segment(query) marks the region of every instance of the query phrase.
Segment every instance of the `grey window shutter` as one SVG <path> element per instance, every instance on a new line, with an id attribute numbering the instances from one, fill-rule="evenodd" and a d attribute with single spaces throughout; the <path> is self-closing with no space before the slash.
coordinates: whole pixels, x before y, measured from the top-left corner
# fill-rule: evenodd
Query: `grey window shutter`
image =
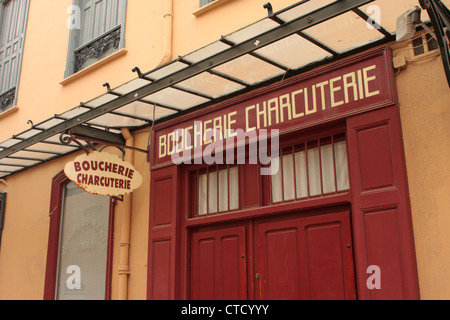
<path id="1" fill-rule="evenodd" d="M 0 21 L 1 25 L 0 34 L 0 97 L 6 93 L 14 89 L 14 100 L 16 94 L 15 89 L 18 85 L 21 66 L 21 62 L 23 53 L 24 41 L 29 0 L 12 0 L 8 1 L 3 1 L 0 7 Z"/>
<path id="2" fill-rule="evenodd" d="M 124 34 L 126 14 L 126 0 L 75 0 L 74 5 L 79 6 L 81 10 L 81 30 L 71 30 L 68 53 L 67 66 L 65 76 L 69 76 L 85 66 L 83 61 L 83 66 L 81 67 L 79 59 L 77 61 L 77 52 L 85 46 L 89 46 L 92 42 L 105 42 L 105 38 L 109 40 L 119 38 L 120 42 L 116 47 L 124 48 Z M 97 51 L 95 58 L 86 48 L 81 56 L 86 59 L 94 60 L 98 58 Z M 114 31 L 120 33 L 116 38 L 112 37 L 110 33 Z M 120 31 L 118 28 L 120 25 Z"/>
<path id="3" fill-rule="evenodd" d="M 214 1 L 215 0 L 200 0 L 200 7 L 202 7 Z"/>

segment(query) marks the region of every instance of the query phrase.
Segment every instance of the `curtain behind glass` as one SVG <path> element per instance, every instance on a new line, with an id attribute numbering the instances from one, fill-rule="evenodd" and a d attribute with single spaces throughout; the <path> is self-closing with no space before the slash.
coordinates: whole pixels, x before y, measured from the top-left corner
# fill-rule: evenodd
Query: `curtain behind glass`
<path id="1" fill-rule="evenodd" d="M 272 201 L 273 203 L 322 195 L 348 190 L 349 188 L 349 180 L 346 145 L 346 141 L 341 141 L 333 144 L 328 144 L 317 147 L 311 148 L 305 151 L 300 151 L 282 156 L 282 168 L 276 174 L 271 177 L 272 191 Z"/>

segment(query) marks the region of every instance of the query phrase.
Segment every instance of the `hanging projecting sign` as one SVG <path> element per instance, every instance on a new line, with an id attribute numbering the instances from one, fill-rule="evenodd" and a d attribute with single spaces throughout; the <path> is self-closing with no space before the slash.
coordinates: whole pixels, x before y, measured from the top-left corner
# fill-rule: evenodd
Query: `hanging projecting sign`
<path id="1" fill-rule="evenodd" d="M 74 160 L 66 164 L 64 171 L 67 177 L 79 187 L 92 194 L 107 196 L 121 196 L 130 193 L 142 185 L 142 175 L 135 169 L 131 163 L 124 161 L 115 155 L 107 153 L 101 153 L 96 151 L 88 155 L 81 155 Z"/>

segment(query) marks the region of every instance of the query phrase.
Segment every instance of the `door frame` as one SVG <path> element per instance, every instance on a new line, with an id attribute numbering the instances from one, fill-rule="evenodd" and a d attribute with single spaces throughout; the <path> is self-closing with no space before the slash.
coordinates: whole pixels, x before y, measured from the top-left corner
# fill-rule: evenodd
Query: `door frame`
<path id="1" fill-rule="evenodd" d="M 64 171 L 60 171 L 53 179 L 52 182 L 50 206 L 49 218 L 50 218 L 49 226 L 48 243 L 44 290 L 43 296 L 44 300 L 55 300 L 55 296 L 57 281 L 58 263 L 60 243 L 61 221 L 63 205 L 64 186 L 70 181 L 65 174 Z M 113 259 L 113 240 L 115 208 L 116 200 L 111 197 L 109 206 L 107 252 L 106 276 L 105 295 L 105 300 L 111 300 Z"/>

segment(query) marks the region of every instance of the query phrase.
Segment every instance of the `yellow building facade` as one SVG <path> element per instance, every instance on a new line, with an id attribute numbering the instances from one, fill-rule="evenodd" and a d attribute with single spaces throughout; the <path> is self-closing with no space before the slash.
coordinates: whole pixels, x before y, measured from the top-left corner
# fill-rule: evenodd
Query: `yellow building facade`
<path id="1" fill-rule="evenodd" d="M 81 30 L 86 22 L 87 3 L 94 7 L 93 1 L 10 0 L 4 7 L 20 1 L 26 8 L 26 24 L 19 75 L 16 85 L 16 98 L 0 115 L 0 141 L 6 141 L 55 115 L 62 114 L 72 108 L 106 93 L 105 82 L 114 88 L 136 78 L 135 66 L 142 71 L 153 70 L 191 53 L 268 16 L 266 1 L 218 0 L 203 4 L 197 0 L 129 1 L 103 1 L 105 16 L 111 13 L 106 9 L 119 3 L 117 16 L 123 15 L 121 43 L 76 71 L 68 72 L 70 44 L 79 19 Z M 420 299 L 450 299 L 449 273 L 450 267 L 450 236 L 447 230 L 450 225 L 449 210 L 450 171 L 447 164 L 450 157 L 450 109 L 450 92 L 439 47 L 429 47 L 428 31 L 418 27 L 414 37 L 398 42 L 392 37 L 388 41 L 365 44 L 366 21 L 360 19 L 364 30 L 337 35 L 329 25 L 316 32 L 337 46 L 348 42 L 349 47 L 360 47 L 358 51 L 316 64 L 293 76 L 314 73 L 337 64 L 384 47 L 389 50 L 398 101 L 411 222 L 411 231 L 415 264 L 406 268 L 402 259 L 399 268 L 417 270 L 417 282 L 411 285 L 407 279 L 405 286 L 418 287 Z M 9 300 L 25 299 L 36 300 L 48 298 L 45 293 L 48 284 L 49 244 L 52 210 L 52 179 L 64 170 L 65 165 L 85 152 L 79 150 L 9 175 L 10 159 L 0 159 L 0 170 L 5 172 L 0 181 L 0 190 L 6 194 L 0 248 L 0 299 Z M 138 189 L 111 204 L 115 208 L 109 231 L 111 239 L 110 245 L 107 298 L 136 300 L 151 299 L 157 296 L 157 290 L 150 292 L 149 285 L 155 272 L 149 254 L 156 254 L 149 244 L 149 239 L 159 231 L 154 228 L 152 195 L 156 190 L 151 179 L 153 172 L 144 150 L 153 150 L 153 144 L 149 148 L 150 135 L 164 126 L 164 118 L 152 128 L 150 120 L 143 126 L 125 127 L 111 126 L 124 137 L 125 144 L 137 149 L 126 149 L 124 158 L 140 172 L 143 182 Z M 393 24 L 400 15 L 420 4 L 416 1 L 372 1 L 367 1 L 358 9 L 386 24 Z M 175 249 L 174 279 L 169 281 L 168 298 L 178 299 L 191 298 L 192 287 L 184 267 L 189 264 L 186 251 Z M 308 1 L 303 6 L 292 0 L 271 0 L 273 13 L 298 6 L 298 17 L 333 5 L 334 1 Z M 214 112 L 214 105 L 230 99 L 239 99 L 239 94 L 212 101 L 207 107 Z M 250 86 L 245 94 L 274 85 L 268 81 L 262 85 Z M 380 296 L 356 292 L 355 298 L 376 298 Z M 188 237 L 182 232 L 177 246 L 183 247 Z M 107 147 L 104 152 L 122 155 L 117 148 Z M 182 199 L 174 204 L 182 209 L 175 215 L 182 215 L 184 203 Z M 190 110 L 178 115 L 182 120 L 190 118 Z M 15 146 L 0 144 L 2 152 Z M 365 280 L 356 275 L 359 286 L 364 286 Z M 381 288 L 385 287 L 384 275 L 381 268 Z M 422 21 L 428 20 L 423 9 Z M 90 44 L 100 39 L 94 35 Z M 175 121 L 177 114 L 166 121 Z M 280 83 L 289 80 L 277 78 Z M 152 117 L 151 107 L 147 116 Z"/>

